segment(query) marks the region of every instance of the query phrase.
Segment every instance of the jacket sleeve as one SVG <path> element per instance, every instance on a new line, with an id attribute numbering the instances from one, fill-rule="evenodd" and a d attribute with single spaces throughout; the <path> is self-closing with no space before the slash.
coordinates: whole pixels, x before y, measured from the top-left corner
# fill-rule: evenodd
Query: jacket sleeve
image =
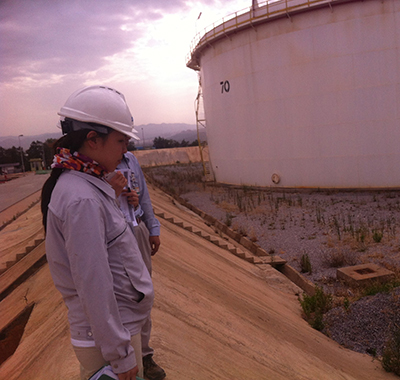
<path id="1" fill-rule="evenodd" d="M 131 338 L 130 333 L 122 324 L 114 291 L 112 274 L 109 266 L 105 226 L 105 216 L 101 205 L 98 201 L 91 199 L 84 199 L 73 204 L 69 207 L 65 223 L 64 238 L 70 262 L 71 272 L 80 301 L 90 324 L 96 345 L 101 351 L 104 359 L 110 362 L 115 373 L 126 372 L 137 365 L 133 349 L 130 343 Z"/>

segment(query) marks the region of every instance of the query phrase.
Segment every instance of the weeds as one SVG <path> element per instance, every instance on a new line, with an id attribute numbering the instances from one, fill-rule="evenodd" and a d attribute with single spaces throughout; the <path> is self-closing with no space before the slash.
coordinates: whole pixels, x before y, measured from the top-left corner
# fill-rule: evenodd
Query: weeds
<path id="1" fill-rule="evenodd" d="M 333 225 L 335 230 L 337 234 L 338 239 L 340 242 L 341 238 L 341 231 L 339 222 L 336 215 L 334 215 L 333 218 Z"/>
<path id="2" fill-rule="evenodd" d="M 316 286 L 315 290 L 315 294 L 311 296 L 304 294 L 303 298 L 299 300 L 303 310 L 303 311 L 309 324 L 315 329 L 319 331 L 322 331 L 324 327 L 323 319 L 323 315 L 329 311 L 332 307 L 333 300 L 332 295 L 323 293 L 322 287 Z"/>
<path id="3" fill-rule="evenodd" d="M 350 307 L 350 301 L 346 296 L 343 301 L 343 306 L 346 311 L 349 311 Z"/>
<path id="4" fill-rule="evenodd" d="M 312 267 L 310 259 L 308 254 L 303 254 L 300 261 L 301 271 L 303 273 L 307 273 L 311 274 L 312 272 Z"/>
<path id="5" fill-rule="evenodd" d="M 146 173 L 148 180 L 149 180 L 168 193 L 172 195 L 180 195 L 191 190 L 195 186 L 202 183 L 202 174 L 201 170 L 196 170 L 198 164 L 182 164 L 178 163 L 174 165 L 162 167 L 149 168 L 145 168 L 142 170 Z"/>
<path id="6" fill-rule="evenodd" d="M 226 226 L 231 227 L 232 225 L 232 220 L 234 216 L 231 215 L 233 214 L 227 213 L 226 212 L 225 222 Z"/>
<path id="7" fill-rule="evenodd" d="M 383 231 L 381 230 L 373 230 L 372 233 L 373 240 L 377 243 L 380 243 L 383 237 Z"/>
<path id="8" fill-rule="evenodd" d="M 400 191 L 347 193 L 320 189 L 316 192 L 310 193 L 304 191 L 263 189 L 249 186 L 211 186 L 202 181 L 202 164 L 180 164 L 162 167 L 144 168 L 145 173 L 162 189 L 175 196 L 204 190 L 209 193 L 209 200 L 217 209 L 220 214 L 218 218 L 231 228 L 257 242 L 263 247 L 274 245 L 285 251 L 290 252 L 288 259 L 301 264 L 303 273 L 316 272 L 320 269 L 344 267 L 370 261 L 382 263 L 388 259 L 396 263 L 400 238 L 397 234 L 397 227 L 400 220 Z M 314 255 L 321 248 L 321 244 L 327 248 L 326 256 Z M 293 244 L 300 253 L 296 256 L 286 244 Z M 373 256 L 363 253 L 369 250 L 373 246 Z M 235 218 L 239 213 L 246 218 Z M 321 261 L 325 264 L 324 268 L 319 268 Z M 255 225 L 248 215 L 254 216 Z M 306 248 L 308 255 L 301 256 Z M 292 234 L 292 241 L 286 238 Z M 253 231 L 257 229 L 257 236 Z"/>
<path id="9" fill-rule="evenodd" d="M 400 286 L 400 281 L 399 279 L 395 279 L 389 282 L 373 281 L 363 287 L 362 292 L 361 292 L 363 297 L 367 296 L 371 296 L 375 295 L 379 293 L 389 293 L 395 288 Z"/>
<path id="10" fill-rule="evenodd" d="M 325 224 L 324 215 L 323 217 L 322 210 L 318 204 L 315 211 L 316 211 L 316 220 L 318 224 Z"/>
<path id="11" fill-rule="evenodd" d="M 347 249 L 340 248 L 336 248 L 336 249 L 327 251 L 323 255 L 323 262 L 329 267 L 335 268 L 339 268 L 347 266 L 356 265 L 357 263 L 357 258 L 354 252 Z"/>
<path id="12" fill-rule="evenodd" d="M 383 352 L 382 359 L 382 365 L 384 369 L 388 372 L 392 372 L 399 376 L 400 376 L 400 330 L 399 326 L 395 326 L 394 330 L 391 337 L 387 342 Z"/>

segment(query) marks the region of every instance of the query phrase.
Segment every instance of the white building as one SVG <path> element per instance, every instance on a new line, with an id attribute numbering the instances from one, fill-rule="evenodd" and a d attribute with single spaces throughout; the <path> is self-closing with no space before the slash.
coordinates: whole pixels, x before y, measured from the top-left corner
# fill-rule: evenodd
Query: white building
<path id="1" fill-rule="evenodd" d="M 214 28 L 207 29 L 196 42 L 187 63 L 188 67 L 200 71 L 211 166 L 216 180 L 223 183 L 264 186 L 336 188 L 400 187 L 400 0 L 281 0 L 263 4 L 227 18 Z"/>

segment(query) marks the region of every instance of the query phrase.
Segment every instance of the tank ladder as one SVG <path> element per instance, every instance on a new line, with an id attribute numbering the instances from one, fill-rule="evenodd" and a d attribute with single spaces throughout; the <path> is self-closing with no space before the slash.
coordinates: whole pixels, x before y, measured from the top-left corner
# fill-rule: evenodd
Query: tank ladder
<path id="1" fill-rule="evenodd" d="M 198 71 L 198 77 L 199 83 L 197 96 L 195 100 L 195 108 L 196 120 L 197 136 L 200 154 L 202 164 L 203 168 L 203 172 L 206 182 L 213 181 L 214 179 L 210 169 L 210 163 L 204 160 L 203 149 L 200 138 L 199 129 L 201 127 L 206 128 L 206 120 L 204 114 L 203 101 L 203 97 L 201 81 L 201 75 Z"/>

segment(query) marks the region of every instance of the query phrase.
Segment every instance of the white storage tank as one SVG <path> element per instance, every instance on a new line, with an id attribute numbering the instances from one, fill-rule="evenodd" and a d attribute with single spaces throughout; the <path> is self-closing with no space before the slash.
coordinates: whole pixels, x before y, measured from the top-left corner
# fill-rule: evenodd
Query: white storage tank
<path id="1" fill-rule="evenodd" d="M 400 187 L 400 0 L 285 0 L 271 3 L 259 3 L 258 7 L 234 15 L 215 27 L 205 31 L 192 50 L 186 66 L 200 71 L 211 166 L 217 182 L 242 185 L 264 186 L 329 188 L 355 188 Z"/>

